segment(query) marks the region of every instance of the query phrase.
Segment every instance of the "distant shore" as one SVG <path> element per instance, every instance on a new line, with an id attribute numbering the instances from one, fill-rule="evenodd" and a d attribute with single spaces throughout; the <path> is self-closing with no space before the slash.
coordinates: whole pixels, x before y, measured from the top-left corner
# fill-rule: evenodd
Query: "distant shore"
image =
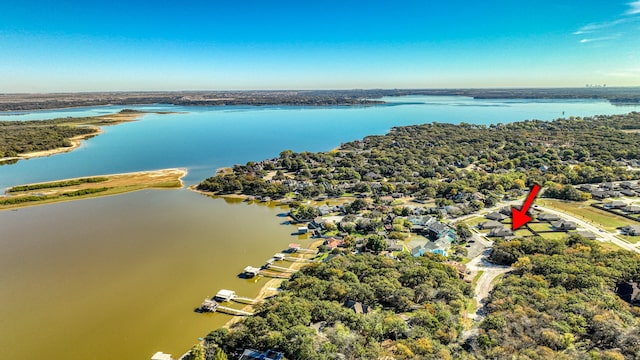
<path id="1" fill-rule="evenodd" d="M 48 182 L 19 185 L 8 188 L 5 195 L 0 195 L 0 210 L 12 210 L 32 206 L 114 195 L 146 189 L 178 189 L 184 186 L 182 178 L 187 175 L 187 170 L 174 168 L 160 170 L 104 175 L 59 180 Z"/>
<path id="2" fill-rule="evenodd" d="M 69 118 L 64 120 L 66 121 L 59 126 L 81 126 L 85 128 L 92 129 L 92 133 L 85 134 L 66 139 L 70 142 L 70 146 L 61 147 L 52 149 L 36 151 L 18 154 L 17 156 L 6 157 L 0 158 L 0 162 L 5 162 L 29 159 L 54 155 L 69 152 L 74 150 L 81 146 L 82 141 L 94 137 L 104 132 L 99 126 L 106 126 L 117 125 L 122 123 L 135 121 L 147 114 L 151 113 L 160 114 L 172 114 L 175 112 L 151 112 L 129 111 L 122 111 L 117 113 L 87 117 Z"/>

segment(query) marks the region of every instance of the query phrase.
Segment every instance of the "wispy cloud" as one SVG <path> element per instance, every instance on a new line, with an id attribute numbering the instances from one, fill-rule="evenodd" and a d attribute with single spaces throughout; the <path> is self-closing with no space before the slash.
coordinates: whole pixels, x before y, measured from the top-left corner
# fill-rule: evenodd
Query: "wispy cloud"
<path id="1" fill-rule="evenodd" d="M 640 0 L 637 1 L 635 1 L 627 4 L 630 6 L 630 10 L 629 8 L 626 13 L 627 15 L 631 15 L 640 14 Z"/>
<path id="2" fill-rule="evenodd" d="M 606 36 L 591 38 L 584 38 L 580 40 L 580 43 L 585 43 L 598 42 L 614 40 L 620 37 L 620 34 L 613 34 L 615 35 Z"/>
<path id="3" fill-rule="evenodd" d="M 628 29 L 626 30 L 628 23 L 634 23 L 640 20 L 640 17 L 634 15 L 640 14 L 640 0 L 636 0 L 632 2 L 627 3 L 628 7 L 627 11 L 619 15 L 617 19 L 609 21 L 588 24 L 571 33 L 574 35 L 591 35 L 588 37 L 584 37 L 578 41 L 583 44 L 595 42 L 600 42 L 617 39 L 623 36 Z M 608 34 L 613 31 L 617 31 L 617 34 Z"/>
<path id="4" fill-rule="evenodd" d="M 594 23 L 589 24 L 582 27 L 573 33 L 575 35 L 580 35 L 593 33 L 602 30 L 614 27 L 628 21 L 629 20 L 625 18 L 621 18 L 623 19 L 619 19 L 612 21 L 608 22 Z"/>

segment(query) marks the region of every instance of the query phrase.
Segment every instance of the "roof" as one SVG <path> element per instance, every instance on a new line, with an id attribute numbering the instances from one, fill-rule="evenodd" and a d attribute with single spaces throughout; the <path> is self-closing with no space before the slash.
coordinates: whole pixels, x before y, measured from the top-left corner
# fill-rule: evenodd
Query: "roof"
<path id="1" fill-rule="evenodd" d="M 492 220 L 503 220 L 507 218 L 507 216 L 499 212 L 492 212 L 486 215 L 485 214 L 485 218 Z"/>
<path id="2" fill-rule="evenodd" d="M 544 213 L 537 215 L 536 219 L 543 221 L 555 221 L 560 219 L 561 218 L 557 215 L 548 213 Z"/>
<path id="3" fill-rule="evenodd" d="M 256 350 L 249 349 L 245 349 L 241 356 L 240 356 L 239 360 L 280 360 L 283 358 L 283 354 L 281 352 L 277 352 L 273 350 L 268 350 L 264 352 L 260 352 Z"/>
<path id="4" fill-rule="evenodd" d="M 479 224 L 480 227 L 484 229 L 498 228 L 503 227 L 503 224 L 499 222 L 495 221 L 491 220 L 493 221 L 489 221 L 485 222 Z"/>
<path id="5" fill-rule="evenodd" d="M 372 309 L 367 305 L 351 300 L 346 300 L 344 304 L 345 307 L 352 309 L 358 314 L 368 314 L 372 312 Z"/>
<path id="6" fill-rule="evenodd" d="M 596 239 L 596 235 L 594 233 L 587 231 L 578 231 L 577 234 L 587 239 L 593 240 Z"/>
<path id="7" fill-rule="evenodd" d="M 512 231 L 512 230 L 505 228 L 495 228 L 493 229 L 492 229 L 488 235 L 488 236 L 493 237 L 502 237 L 513 236 L 514 234 Z"/>

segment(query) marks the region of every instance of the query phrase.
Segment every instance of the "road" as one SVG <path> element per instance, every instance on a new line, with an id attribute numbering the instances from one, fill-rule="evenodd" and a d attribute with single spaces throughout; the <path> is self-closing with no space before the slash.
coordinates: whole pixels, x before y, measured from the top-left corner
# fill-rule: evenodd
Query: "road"
<path id="1" fill-rule="evenodd" d="M 489 248 L 466 264 L 467 268 L 471 272 L 470 276 L 475 276 L 478 272 L 482 271 L 482 274 L 477 281 L 474 293 L 474 299 L 478 306 L 478 311 L 474 314 L 468 315 L 475 320 L 480 321 L 484 312 L 484 306 L 491 290 L 493 289 L 494 281 L 497 277 L 506 273 L 512 269 L 511 267 L 498 265 L 488 262 L 487 258 L 492 250 Z"/>
<path id="2" fill-rule="evenodd" d="M 535 209 L 541 210 L 545 212 L 557 215 L 564 219 L 575 222 L 579 227 L 592 232 L 605 240 L 610 242 L 624 249 L 640 253 L 640 249 L 639 249 L 632 244 L 625 242 L 618 238 L 613 234 L 604 230 L 585 221 L 561 211 L 556 210 L 538 205 Z"/>

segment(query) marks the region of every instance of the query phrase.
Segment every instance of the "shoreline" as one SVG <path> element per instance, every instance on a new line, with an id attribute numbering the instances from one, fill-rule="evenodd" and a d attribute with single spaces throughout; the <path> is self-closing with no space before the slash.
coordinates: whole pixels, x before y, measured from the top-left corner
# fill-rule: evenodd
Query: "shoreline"
<path id="1" fill-rule="evenodd" d="M 273 278 L 268 280 L 259 290 L 255 298 L 260 300 L 264 300 L 268 298 L 271 293 L 274 293 L 273 296 L 277 296 L 279 292 L 271 289 L 279 289 L 280 284 L 288 279 Z M 226 323 L 219 327 L 220 328 L 225 328 L 229 329 L 238 323 L 242 321 L 245 317 L 241 316 L 232 316 Z M 298 270 L 310 263 L 298 262 L 292 262 L 288 268 L 291 269 Z M 322 240 L 317 240 L 310 244 L 308 248 L 316 249 L 322 244 Z M 251 311 L 255 305 L 245 305 L 239 310 L 246 311 Z M 210 331 L 213 331 L 219 329 L 217 328 Z"/>
<path id="2" fill-rule="evenodd" d="M 24 160 L 55 155 L 73 151 L 81 146 L 83 141 L 99 135 L 103 133 L 102 126 L 108 126 L 117 125 L 123 123 L 136 121 L 147 114 L 155 113 L 163 115 L 171 113 L 165 112 L 118 112 L 110 114 L 92 116 L 88 117 L 68 118 L 68 123 L 63 123 L 58 126 L 72 126 L 76 127 L 81 126 L 95 130 L 92 133 L 75 136 L 68 139 L 72 146 L 30 152 L 18 154 L 16 156 L 0 158 L 0 162 L 6 162 Z M 97 126 L 94 122 L 98 122 Z M 106 121 L 103 123 L 99 122 Z"/>

